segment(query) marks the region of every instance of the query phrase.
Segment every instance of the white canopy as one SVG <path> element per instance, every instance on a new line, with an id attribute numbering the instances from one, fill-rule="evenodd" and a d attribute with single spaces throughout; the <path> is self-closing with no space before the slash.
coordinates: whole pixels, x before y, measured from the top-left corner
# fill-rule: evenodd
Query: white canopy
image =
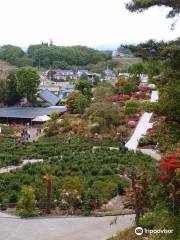
<path id="1" fill-rule="evenodd" d="M 36 122 L 46 122 L 50 120 L 51 118 L 49 116 L 45 115 L 41 116 L 38 116 L 36 117 L 31 121 Z"/>

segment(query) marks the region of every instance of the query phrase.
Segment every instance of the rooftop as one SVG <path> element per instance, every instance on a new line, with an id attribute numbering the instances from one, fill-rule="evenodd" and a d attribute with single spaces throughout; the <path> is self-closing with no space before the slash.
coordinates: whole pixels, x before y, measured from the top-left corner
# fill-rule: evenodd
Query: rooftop
<path id="1" fill-rule="evenodd" d="M 0 118 L 15 118 L 28 119 L 32 119 L 38 116 L 47 115 L 51 115 L 51 113 L 56 112 L 62 113 L 66 111 L 66 107 L 64 106 L 58 106 L 57 108 L 53 108 L 33 107 L 12 107 L 0 108 Z"/>
<path id="2" fill-rule="evenodd" d="M 59 102 L 59 98 L 54 94 L 47 89 L 46 90 L 42 90 L 39 94 L 39 97 L 45 101 L 46 102 L 50 104 L 51 105 L 55 105 Z"/>

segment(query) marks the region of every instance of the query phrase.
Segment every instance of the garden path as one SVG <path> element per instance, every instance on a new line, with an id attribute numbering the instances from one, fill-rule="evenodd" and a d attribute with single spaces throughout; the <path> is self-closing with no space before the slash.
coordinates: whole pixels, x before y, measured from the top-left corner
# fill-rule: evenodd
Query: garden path
<path id="1" fill-rule="evenodd" d="M 113 216 L 103 217 L 60 217 L 23 219 L 11 216 L 0 212 L 0 239 L 5 240 L 42 240 L 103 240 L 107 239 L 115 235 L 118 231 L 122 231 L 132 226 L 134 222 L 135 218 L 135 214 L 127 215 L 118 216 L 117 223 L 110 226 L 110 222 L 115 218 Z"/>
<path id="2" fill-rule="evenodd" d="M 153 114 L 154 113 L 149 113 L 145 112 L 142 116 L 133 134 L 130 139 L 126 144 L 125 146 L 130 150 L 132 150 L 136 151 L 138 146 L 139 139 L 144 135 L 146 134 L 147 129 L 152 127 L 152 123 L 150 123 L 150 120 Z M 158 91 L 154 90 L 153 92 L 152 90 L 150 102 L 154 102 L 158 101 Z"/>
<path id="3" fill-rule="evenodd" d="M 33 159 L 29 160 L 23 160 L 23 163 L 20 165 L 16 166 L 12 165 L 14 166 L 9 166 L 1 168 L 0 169 L 0 174 L 3 173 L 7 173 L 13 170 L 20 169 L 25 165 L 27 165 L 29 163 L 33 164 L 39 162 L 43 162 L 43 159 Z"/>

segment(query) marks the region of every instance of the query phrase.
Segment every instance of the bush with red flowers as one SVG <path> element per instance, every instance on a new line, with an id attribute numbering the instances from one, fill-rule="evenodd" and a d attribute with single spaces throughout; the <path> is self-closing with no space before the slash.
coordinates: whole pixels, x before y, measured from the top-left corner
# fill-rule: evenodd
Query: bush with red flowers
<path id="1" fill-rule="evenodd" d="M 167 155 L 163 157 L 163 161 L 164 162 L 160 163 L 160 168 L 161 170 L 165 170 L 167 172 L 171 174 L 171 173 L 175 173 L 178 168 L 180 168 L 180 160 L 179 156 L 180 156 L 179 152 L 175 151 L 177 152 L 175 152 L 172 154 Z"/>
<path id="2" fill-rule="evenodd" d="M 179 173 L 180 165 L 180 152 L 178 149 L 176 152 L 175 150 L 172 154 L 166 155 L 163 157 L 163 161 L 160 164 L 161 175 L 159 177 L 160 181 L 165 184 L 165 192 L 167 193 L 168 197 L 168 199 L 172 199 L 173 203 L 174 209 L 178 210 L 180 206 L 180 193 L 179 189 L 180 183 L 180 177 Z"/>
<path id="3" fill-rule="evenodd" d="M 138 88 L 140 90 L 138 91 L 145 92 L 149 89 L 148 88 L 147 84 L 143 83 L 141 83 Z"/>
<path id="4" fill-rule="evenodd" d="M 114 95 L 116 96 L 112 96 L 112 102 L 126 101 L 131 99 L 131 96 L 127 95 Z"/>
<path id="5" fill-rule="evenodd" d="M 152 128 L 148 128 L 146 132 L 149 136 L 150 135 L 153 133 L 153 129 Z"/>

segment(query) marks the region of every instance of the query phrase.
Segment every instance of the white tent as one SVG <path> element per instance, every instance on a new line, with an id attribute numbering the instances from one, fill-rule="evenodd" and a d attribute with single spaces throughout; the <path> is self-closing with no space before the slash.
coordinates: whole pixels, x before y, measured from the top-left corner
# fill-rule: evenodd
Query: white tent
<path id="1" fill-rule="evenodd" d="M 32 122 L 46 122 L 50 120 L 51 118 L 49 116 L 45 115 L 41 116 L 38 116 L 33 119 Z"/>

